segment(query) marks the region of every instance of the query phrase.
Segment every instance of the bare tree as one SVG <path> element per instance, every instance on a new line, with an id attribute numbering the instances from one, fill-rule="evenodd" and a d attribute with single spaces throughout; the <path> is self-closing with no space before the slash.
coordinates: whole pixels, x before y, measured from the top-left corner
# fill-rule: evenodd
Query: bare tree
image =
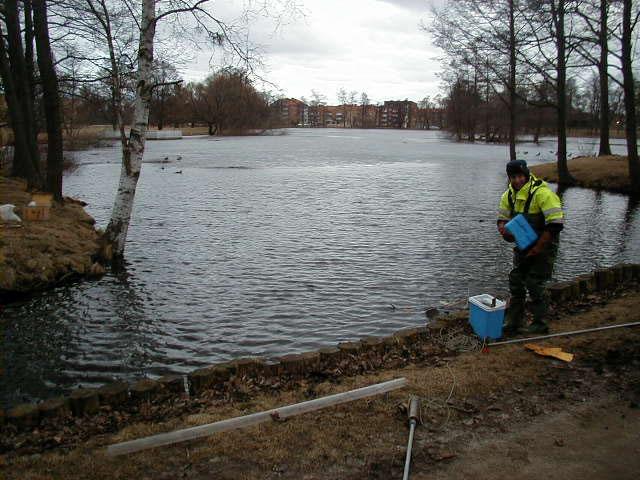
<path id="1" fill-rule="evenodd" d="M 337 94 L 336 95 L 339 103 L 342 107 L 342 121 L 343 127 L 345 126 L 346 118 L 346 105 L 349 97 L 347 92 L 344 88 L 340 88 L 337 92 Z"/>
<path id="2" fill-rule="evenodd" d="M 545 95 L 550 101 L 537 103 L 538 106 L 553 107 L 556 113 L 557 157 L 558 180 L 561 185 L 571 185 L 576 182 L 568 170 L 567 159 L 567 68 L 579 66 L 568 63 L 575 48 L 574 44 L 569 44 L 569 39 L 573 36 L 572 23 L 568 22 L 568 14 L 572 12 L 567 5 L 575 9 L 576 1 L 558 0 L 536 0 L 529 3 L 526 18 L 526 40 L 518 52 L 518 59 L 521 65 L 528 70 L 533 78 L 537 78 L 537 84 L 550 88 L 554 93 L 553 100 Z"/>
<path id="3" fill-rule="evenodd" d="M 622 36 L 621 41 L 622 45 L 621 60 L 621 66 L 623 75 L 626 139 L 628 154 L 628 161 L 631 184 L 632 191 L 636 194 L 640 194 L 640 163 L 638 158 L 635 85 L 633 75 L 632 52 L 633 31 L 638 20 L 639 14 L 638 10 L 634 9 L 632 0 L 623 0 Z"/>
<path id="4" fill-rule="evenodd" d="M 369 128 L 374 126 L 370 124 L 368 117 L 368 113 L 370 102 L 369 96 L 364 90 L 361 94 L 360 98 L 362 126 L 364 128 Z"/>
<path id="5" fill-rule="evenodd" d="M 525 6 L 516 0 L 450 0 L 440 8 L 434 8 L 434 21 L 429 27 L 423 25 L 423 29 L 429 31 L 434 37 L 436 45 L 442 48 L 449 59 L 449 81 L 456 82 L 462 74 L 461 70 L 472 69 L 476 88 L 481 81 L 484 85 L 483 93 L 486 100 L 495 98 L 502 102 L 508 110 L 509 125 L 508 135 L 510 158 L 515 159 L 516 151 L 515 147 L 517 130 L 518 89 L 522 80 L 518 81 L 516 55 L 522 40 L 522 28 Z M 485 115 L 485 137 L 489 138 L 489 133 L 493 126 L 488 123 L 489 117 Z"/>
<path id="6" fill-rule="evenodd" d="M 38 62 L 43 91 L 48 140 L 47 157 L 46 190 L 51 192 L 56 200 L 62 201 L 63 146 L 62 131 L 62 120 L 57 76 L 54 66 L 49 36 L 47 13 L 47 6 L 45 0 L 32 0 L 33 20 Z"/>
<path id="7" fill-rule="evenodd" d="M 174 65 L 166 61 L 159 60 L 154 62 L 153 76 L 154 86 L 152 93 L 152 103 L 150 112 L 157 125 L 158 130 L 162 130 L 165 125 L 167 114 L 167 104 L 174 93 L 176 85 L 180 84 L 182 80 Z"/>
<path id="8" fill-rule="evenodd" d="M 609 131 L 610 126 L 609 87 L 609 67 L 608 63 L 609 53 L 609 21 L 611 0 L 589 0 L 581 2 L 576 10 L 576 14 L 583 24 L 584 28 L 575 35 L 576 51 L 588 62 L 597 68 L 599 81 L 599 91 L 597 95 L 600 101 L 599 110 L 599 133 L 600 137 L 599 150 L 598 156 L 611 154 Z"/>
<path id="9" fill-rule="evenodd" d="M 37 130 L 35 122 L 33 99 L 30 90 L 29 70 L 22 42 L 18 6 L 18 2 L 14 0 L 6 0 L 3 5 L 4 24 L 6 28 L 6 42 L 2 31 L 0 29 L 0 69 L 10 116 L 11 125 L 15 139 L 15 152 L 12 170 L 12 175 L 23 177 L 33 186 L 42 187 L 42 180 L 40 169 L 40 158 L 37 145 Z"/>
<path id="10" fill-rule="evenodd" d="M 268 104 L 264 97 L 254 87 L 250 79 L 245 72 L 235 69 L 226 69 L 213 74 L 202 82 L 193 86 L 193 104 L 202 120 L 206 122 L 209 128 L 209 135 L 218 134 L 223 134 L 228 131 L 240 132 L 249 128 L 256 128 L 265 125 L 268 115 Z"/>
<path id="11" fill-rule="evenodd" d="M 327 103 L 327 97 L 323 94 L 313 89 L 311 91 L 311 98 L 310 105 L 313 106 L 319 106 L 326 105 Z"/>

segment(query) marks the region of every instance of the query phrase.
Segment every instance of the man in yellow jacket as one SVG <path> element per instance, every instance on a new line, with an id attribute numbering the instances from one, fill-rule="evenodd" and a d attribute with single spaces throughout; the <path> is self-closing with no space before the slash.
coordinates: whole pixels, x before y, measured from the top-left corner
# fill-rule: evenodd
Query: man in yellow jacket
<path id="1" fill-rule="evenodd" d="M 505 224 L 518 214 L 522 214 L 539 237 L 534 244 L 524 251 L 514 248 L 514 264 L 509 276 L 509 284 L 511 299 L 506 313 L 504 330 L 506 335 L 519 333 L 524 322 L 525 305 L 527 290 L 531 298 L 533 321 L 526 331 L 530 333 L 545 333 L 549 330 L 545 319 L 548 309 L 548 297 L 544 284 L 551 278 L 559 241 L 559 234 L 563 227 L 564 216 L 560 199 L 544 182 L 531 174 L 524 160 L 516 160 L 508 163 L 506 169 L 510 185 L 501 198 L 497 222 L 498 230 L 506 241 L 513 242 L 514 238 L 505 228 Z"/>

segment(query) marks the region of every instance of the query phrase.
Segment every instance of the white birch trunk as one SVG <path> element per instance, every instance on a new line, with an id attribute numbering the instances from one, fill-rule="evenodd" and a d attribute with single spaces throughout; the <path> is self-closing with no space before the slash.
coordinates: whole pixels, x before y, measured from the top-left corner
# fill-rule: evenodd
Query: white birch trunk
<path id="1" fill-rule="evenodd" d="M 110 221 L 104 236 L 106 247 L 104 252 L 106 257 L 123 258 L 126 239 L 132 211 L 136 188 L 142 165 L 147 130 L 152 89 L 152 70 L 154 39 L 156 23 L 155 12 L 155 0 L 142 0 L 142 15 L 138 57 L 138 69 L 134 115 L 133 123 L 127 144 L 123 146 L 123 152 L 121 173 Z"/>

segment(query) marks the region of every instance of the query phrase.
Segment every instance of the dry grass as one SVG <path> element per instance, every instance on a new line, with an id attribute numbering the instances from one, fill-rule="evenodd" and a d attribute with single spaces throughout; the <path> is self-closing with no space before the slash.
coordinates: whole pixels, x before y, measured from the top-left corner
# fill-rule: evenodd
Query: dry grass
<path id="1" fill-rule="evenodd" d="M 75 129 L 69 131 L 67 130 L 64 131 L 64 147 L 65 151 L 79 151 L 102 145 L 104 143 L 112 143 L 112 140 L 105 140 L 103 137 L 103 133 L 106 127 L 97 125 L 95 126 L 88 126 Z"/>
<path id="2" fill-rule="evenodd" d="M 94 221 L 84 210 L 80 203 L 68 199 L 62 204 L 56 204 L 51 208 L 50 219 L 43 221 L 23 221 L 22 228 L 10 228 L 0 223 L 0 291 L 11 292 L 23 292 L 45 287 L 69 274 L 88 274 L 92 266 L 92 257 L 98 250 L 97 240 L 98 235 L 94 227 Z M 31 199 L 31 193 L 26 190 L 26 184 L 22 180 L 0 177 L 0 204 L 10 203 L 16 206 L 19 216 L 21 210 Z"/>
<path id="3" fill-rule="evenodd" d="M 407 436 L 405 415 L 398 412 L 398 405 L 405 402 L 411 393 L 441 405 L 451 392 L 453 402 L 460 404 L 467 398 L 508 396 L 515 386 L 526 384 L 541 385 L 547 372 L 553 370 L 553 363 L 524 350 L 521 344 L 492 349 L 489 353 L 466 353 L 436 366 L 416 365 L 343 379 L 338 383 L 305 384 L 296 390 L 257 396 L 249 401 L 204 408 L 201 413 L 159 424 L 138 424 L 129 426 L 115 435 L 92 439 L 89 443 L 68 453 L 47 453 L 36 458 L 24 457 L 12 460 L 9 478 L 37 479 L 48 478 L 85 478 L 90 471 L 93 478 L 177 478 L 184 473 L 191 478 L 228 478 L 259 479 L 276 476 L 279 469 L 285 469 L 287 478 L 343 478 L 344 471 L 364 469 L 381 459 L 401 466 Z M 274 422 L 246 429 L 215 435 L 207 439 L 116 458 L 105 457 L 104 447 L 112 443 L 269 409 L 306 400 L 311 388 L 314 396 L 322 396 L 401 377 L 409 379 L 409 387 L 389 394 L 292 418 L 285 422 Z M 640 295 L 635 293 L 583 314 L 562 319 L 562 331 L 636 319 L 640 310 Z M 640 334 L 637 330 L 616 330 L 607 333 L 553 340 L 553 344 L 575 353 L 588 346 L 604 349 L 626 341 L 638 341 Z M 455 410 L 451 409 L 436 419 L 435 430 L 445 431 L 458 415 Z"/>
<path id="4" fill-rule="evenodd" d="M 208 127 L 206 126 L 198 126 L 194 127 L 181 127 L 182 132 L 183 136 L 205 135 L 208 135 Z"/>
<path id="5" fill-rule="evenodd" d="M 570 137 L 593 138 L 599 139 L 599 133 L 596 129 L 580 128 L 578 129 L 567 129 L 567 136 Z M 609 132 L 610 139 L 622 139 L 626 138 L 626 134 L 624 129 L 611 128 Z"/>
<path id="6" fill-rule="evenodd" d="M 577 157 L 568 161 L 568 168 L 571 174 L 576 178 L 578 185 L 583 187 L 628 193 L 630 189 L 628 162 L 626 156 L 612 155 L 611 156 L 593 157 Z M 548 163 L 546 164 L 532 166 L 531 170 L 535 175 L 548 181 L 558 182 L 557 163 Z"/>

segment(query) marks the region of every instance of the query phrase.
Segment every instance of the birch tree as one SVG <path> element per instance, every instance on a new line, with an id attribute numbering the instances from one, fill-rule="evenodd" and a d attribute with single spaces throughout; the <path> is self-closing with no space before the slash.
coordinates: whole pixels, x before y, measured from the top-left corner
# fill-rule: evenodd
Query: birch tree
<path id="1" fill-rule="evenodd" d="M 141 0 L 139 11 L 135 11 L 129 0 L 66 0 L 94 20 L 93 24 L 100 29 L 100 35 L 108 47 L 110 70 L 110 78 L 116 113 L 116 122 L 119 128 L 122 152 L 121 173 L 110 220 L 103 236 L 103 255 L 107 261 L 123 259 L 137 185 L 141 170 L 149 119 L 149 111 L 153 89 L 159 86 L 153 79 L 154 48 L 159 25 L 163 25 L 176 36 L 188 37 L 187 30 L 200 32 L 207 40 L 207 45 L 227 46 L 230 52 L 242 60 L 243 64 L 251 68 L 257 60 L 254 56 L 254 50 L 242 42 L 245 37 L 231 26 L 213 15 L 207 7 L 214 2 L 207 0 Z M 122 58 L 128 58 L 131 64 L 135 65 L 135 93 L 133 118 L 130 133 L 126 136 L 122 118 Z M 113 26 L 115 17 L 125 24 L 133 24 L 138 35 L 135 58 L 126 48 L 117 56 L 117 38 Z M 296 13 L 295 2 L 274 0 L 273 7 L 281 17 L 286 13 L 292 15 Z M 127 32 L 121 29 L 122 34 L 126 36 Z M 266 5 L 258 5 L 261 10 Z M 85 28 L 91 28 L 90 22 Z"/>
<path id="2" fill-rule="evenodd" d="M 122 162 L 120 178 L 109 224 L 104 234 L 103 239 L 106 245 L 105 254 L 108 260 L 112 257 L 123 257 L 126 240 L 138 181 L 141 169 L 145 146 L 146 135 L 152 91 L 152 72 L 154 39 L 157 25 L 156 4 L 155 0 L 143 0 L 140 27 L 137 63 L 137 78 L 133 120 L 128 139 L 122 142 Z"/>

